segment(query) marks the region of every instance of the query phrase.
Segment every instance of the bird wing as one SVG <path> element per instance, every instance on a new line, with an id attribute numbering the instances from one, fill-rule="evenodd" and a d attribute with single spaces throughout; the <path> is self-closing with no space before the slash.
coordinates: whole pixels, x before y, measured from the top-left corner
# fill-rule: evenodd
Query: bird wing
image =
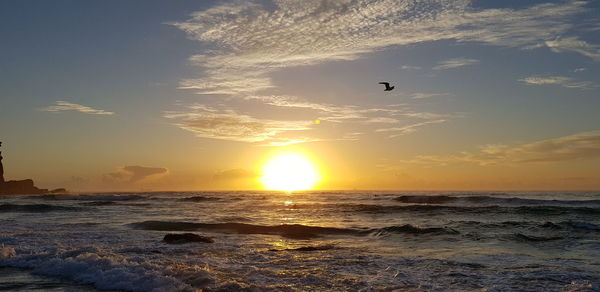
<path id="1" fill-rule="evenodd" d="M 387 88 L 389 86 L 389 82 L 379 82 L 379 84 L 382 84 L 386 86 Z"/>

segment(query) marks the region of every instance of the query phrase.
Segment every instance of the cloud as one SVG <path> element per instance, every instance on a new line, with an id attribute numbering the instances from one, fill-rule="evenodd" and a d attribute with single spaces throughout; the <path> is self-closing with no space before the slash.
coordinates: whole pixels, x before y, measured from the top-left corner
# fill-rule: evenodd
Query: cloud
<path id="1" fill-rule="evenodd" d="M 385 123 L 402 122 L 396 118 L 401 117 L 424 119 L 429 119 L 450 118 L 463 117 L 459 114 L 443 114 L 424 112 L 415 112 L 410 109 L 405 104 L 389 105 L 385 108 L 350 105 L 338 105 L 301 101 L 297 98 L 292 96 L 282 96 L 278 95 L 260 96 L 255 95 L 245 98 L 249 100 L 260 100 L 266 104 L 279 107 L 294 108 L 301 108 L 313 110 L 321 113 L 320 120 L 338 123 L 352 121 L 356 123 L 378 123 L 387 122 Z M 409 96 L 412 98 L 424 98 L 438 96 L 448 96 L 451 94 L 441 93 L 414 93 Z"/>
<path id="2" fill-rule="evenodd" d="M 404 65 L 402 65 L 400 68 L 400 69 L 409 71 L 410 70 L 419 70 L 422 68 L 418 66 Z"/>
<path id="3" fill-rule="evenodd" d="M 154 167 L 136 166 L 124 166 L 119 168 L 114 172 L 108 173 L 103 175 L 102 178 L 103 182 L 108 183 L 133 183 L 137 182 L 154 175 L 165 174 L 169 171 L 165 168 Z"/>
<path id="4" fill-rule="evenodd" d="M 88 114 L 101 115 L 112 115 L 115 113 L 107 111 L 96 109 L 86 106 L 72 103 L 64 101 L 56 101 L 56 104 L 45 108 L 42 108 L 41 111 L 53 112 L 70 111 L 76 111 Z"/>
<path id="5" fill-rule="evenodd" d="M 330 140 L 357 140 L 358 136 L 352 132 L 337 131 L 332 137 L 324 138 L 316 137 L 308 132 L 315 127 L 314 120 L 296 120 L 286 121 L 267 119 L 263 119 L 240 113 L 228 108 L 223 109 L 201 104 L 195 104 L 178 111 L 164 112 L 164 117 L 174 120 L 174 124 L 182 129 L 192 132 L 199 137 L 242 142 L 259 143 L 258 146 L 283 146 L 300 143 Z M 248 100 L 258 99 L 271 106 L 286 108 L 300 108 L 315 111 L 319 116 L 318 121 L 337 124 L 341 123 L 359 125 L 401 124 L 407 120 L 420 120 L 419 125 L 414 125 L 403 130 L 403 134 L 415 132 L 420 125 L 439 123 L 441 119 L 457 118 L 462 116 L 458 114 L 443 114 L 424 112 L 414 112 L 400 105 L 386 108 L 349 106 L 339 106 L 299 101 L 295 97 L 285 96 L 249 96 Z M 395 130 L 400 132 L 399 127 Z"/>
<path id="6" fill-rule="evenodd" d="M 516 161 L 523 162 L 550 162 L 570 160 L 581 159 L 590 159 L 600 157 L 600 132 L 588 132 L 552 139 L 526 144 L 511 150 L 512 153 L 507 153 L 518 157 Z"/>
<path id="7" fill-rule="evenodd" d="M 353 1 L 311 0 L 300 3 L 295 1 L 277 0 L 270 6 L 246 1 L 220 4 L 206 10 L 193 13 L 189 20 L 168 23 L 185 32 L 190 39 L 213 45 L 214 49 L 204 54 L 191 56 L 190 61 L 205 70 L 205 77 L 182 80 L 180 88 L 196 89 L 198 93 L 241 95 L 275 88 L 268 74 L 279 69 L 342 60 L 355 60 L 366 54 L 392 46 L 399 46 L 441 40 L 454 40 L 458 42 L 476 42 L 493 45 L 524 48 L 546 44 L 557 50 L 575 49 L 584 46 L 580 43 L 567 46 L 565 40 L 573 42 L 570 38 L 558 42 L 557 37 L 569 31 L 574 26 L 567 21 L 572 17 L 585 11 L 584 1 L 570 1 L 559 3 L 542 4 L 523 9 L 492 9 L 480 10 L 472 8 L 467 0 L 450 1 L 434 0 L 405 1 L 395 0 Z M 469 62 L 474 63 L 473 59 L 457 59 L 449 63 L 439 65 L 440 69 L 455 68 Z M 581 54 L 587 51 L 578 50 Z"/>
<path id="8" fill-rule="evenodd" d="M 554 40 L 550 40 L 545 42 L 546 46 L 550 48 L 553 52 L 574 52 L 583 55 L 592 59 L 595 61 L 600 61 L 600 45 L 594 45 L 590 44 L 585 41 L 581 40 L 577 37 L 568 37 L 566 38 L 558 38 Z"/>
<path id="9" fill-rule="evenodd" d="M 533 142 L 515 146 L 511 146 L 500 144 L 482 146 L 478 152 L 463 152 L 458 154 L 447 156 L 419 156 L 412 160 L 404 162 L 428 165 L 446 165 L 450 163 L 473 163 L 481 165 L 508 164 L 537 163 L 547 163 L 574 160 L 591 159 L 600 158 L 600 131 L 594 131 L 574 134 L 557 138 Z"/>
<path id="10" fill-rule="evenodd" d="M 199 106 L 190 108 L 186 111 L 182 112 L 169 112 L 165 113 L 164 117 L 176 120 L 176 125 L 183 129 L 195 133 L 198 137 L 248 142 L 259 142 L 268 141 L 281 142 L 281 140 L 295 140 L 291 138 L 287 139 L 279 135 L 292 131 L 299 131 L 308 130 L 313 121 L 281 121 L 266 119 L 260 119 L 248 115 L 240 114 L 232 110 L 220 110 L 206 106 Z"/>
<path id="11" fill-rule="evenodd" d="M 373 114 L 386 115 L 385 117 L 379 116 L 380 119 L 389 119 L 394 115 L 399 115 L 406 111 L 405 109 L 360 107 L 353 105 L 337 105 L 321 103 L 309 102 L 300 100 L 296 97 L 292 96 L 272 95 L 254 95 L 246 97 L 247 100 L 259 100 L 268 105 L 286 108 L 300 108 L 312 110 L 318 112 L 320 115 L 319 119 L 324 121 L 335 122 L 345 122 L 349 120 L 360 121 L 368 123 L 374 119 Z"/>
<path id="12" fill-rule="evenodd" d="M 418 93 L 413 93 L 409 95 L 410 98 L 415 99 L 422 99 L 436 97 L 444 97 L 449 96 L 452 94 L 444 93 L 422 93 L 416 92 Z"/>
<path id="13" fill-rule="evenodd" d="M 216 180 L 228 180 L 249 179 L 254 178 L 258 176 L 258 174 L 252 171 L 251 171 L 244 169 L 230 169 L 228 170 L 220 171 L 214 174 L 213 179 Z"/>
<path id="14" fill-rule="evenodd" d="M 441 123 L 446 122 L 446 120 L 440 119 L 438 120 L 434 120 L 417 123 L 404 126 L 400 127 L 385 128 L 377 129 L 376 132 L 390 132 L 394 133 L 392 134 L 387 137 L 392 138 L 393 138 L 413 133 L 417 131 L 417 128 L 427 125 Z"/>
<path id="15" fill-rule="evenodd" d="M 329 140 L 356 140 L 357 136 L 341 131 L 328 138 L 318 138 L 308 132 L 315 127 L 314 120 L 298 120 L 286 121 L 258 118 L 248 115 L 239 113 L 229 108 L 221 109 L 201 104 L 193 104 L 180 111 L 169 111 L 164 113 L 164 117 L 175 121 L 175 125 L 183 129 L 194 133 L 199 137 L 234 141 L 255 143 L 260 142 L 262 146 L 284 146 L 293 144 Z M 247 97 L 247 100 L 260 100 L 267 105 L 292 109 L 297 108 L 315 111 L 319 121 L 337 124 L 341 123 L 357 125 L 394 124 L 400 124 L 409 120 L 422 120 L 418 123 L 432 124 L 440 122 L 435 120 L 457 118 L 463 117 L 463 114 L 444 114 L 425 112 L 415 112 L 401 105 L 388 106 L 387 108 L 369 107 L 363 107 L 344 105 L 340 106 L 302 101 L 292 96 L 258 96 L 254 95 Z M 416 126 L 411 128 L 410 132 L 417 131 Z"/>
<path id="16" fill-rule="evenodd" d="M 281 90 L 271 78 L 279 70 L 336 61 L 351 61 L 394 46 L 402 46 L 442 40 L 450 40 L 524 49 L 550 45 L 556 50 L 566 50 L 566 45 L 551 43 L 572 30 L 571 19 L 587 10 L 583 1 L 571 1 L 541 4 L 522 9 L 475 9 L 469 0 L 446 1 L 442 0 L 310 0 L 304 1 L 274 0 L 266 5 L 249 1 L 220 2 L 211 8 L 192 13 L 187 20 L 168 23 L 186 33 L 189 39 L 202 43 L 206 49 L 190 58 L 191 63 L 201 69 L 200 74 L 180 81 L 179 88 L 205 95 L 224 95 L 229 105 L 240 100 L 258 102 L 269 106 L 304 109 L 317 112 L 321 120 L 336 123 L 347 122 L 373 124 L 395 120 L 402 123 L 399 117 L 427 119 L 429 123 L 439 119 L 436 114 L 412 112 L 406 109 L 397 109 L 386 106 L 371 107 L 318 103 L 291 96 L 281 96 Z M 306 134 L 300 135 L 292 133 L 309 129 L 306 121 L 280 121 L 256 118 L 250 114 L 241 114 L 237 111 L 208 111 L 189 108 L 185 111 L 167 113 L 165 117 L 177 120 L 176 125 L 201 137 L 238 141 L 285 144 L 321 140 Z M 439 70 L 477 64 L 475 59 L 459 58 L 443 61 L 435 67 Z M 413 70 L 419 67 L 404 65 L 400 69 Z M 413 98 L 434 97 L 421 94 Z"/>
<path id="17" fill-rule="evenodd" d="M 460 67 L 472 65 L 480 63 L 478 62 L 480 61 L 476 59 L 460 58 L 453 58 L 455 59 L 451 59 L 439 62 L 437 66 L 433 67 L 434 70 L 443 70 L 452 69 Z"/>
<path id="18" fill-rule="evenodd" d="M 587 70 L 586 68 L 580 67 L 582 68 L 577 68 L 572 71 L 576 73 L 580 72 L 583 72 Z"/>
<path id="19" fill-rule="evenodd" d="M 581 82 L 574 81 L 571 77 L 558 76 L 530 76 L 518 80 L 529 85 L 557 85 L 568 88 L 589 89 L 595 87 L 593 83 L 585 81 Z"/>

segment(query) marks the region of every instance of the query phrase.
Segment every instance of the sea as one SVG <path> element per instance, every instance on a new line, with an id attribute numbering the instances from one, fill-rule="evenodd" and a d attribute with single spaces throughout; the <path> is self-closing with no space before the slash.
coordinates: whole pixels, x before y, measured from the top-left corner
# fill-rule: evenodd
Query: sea
<path id="1" fill-rule="evenodd" d="M 430 192 L 316 191 L 292 193 L 256 191 L 234 192 L 174 192 L 7 196 L 0 197 L 0 291 L 600 291 L 600 192 Z M 164 241 L 165 234 L 193 233 L 213 242 Z"/>

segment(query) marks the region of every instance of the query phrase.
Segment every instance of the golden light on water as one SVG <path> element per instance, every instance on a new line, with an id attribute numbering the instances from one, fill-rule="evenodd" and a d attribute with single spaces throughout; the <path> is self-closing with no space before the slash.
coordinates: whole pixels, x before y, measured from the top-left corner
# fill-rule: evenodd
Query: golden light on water
<path id="1" fill-rule="evenodd" d="M 266 162 L 262 170 L 261 182 L 267 189 L 271 190 L 290 191 L 311 190 L 320 179 L 320 175 L 314 163 L 306 156 L 297 152 L 283 152 L 275 155 Z"/>

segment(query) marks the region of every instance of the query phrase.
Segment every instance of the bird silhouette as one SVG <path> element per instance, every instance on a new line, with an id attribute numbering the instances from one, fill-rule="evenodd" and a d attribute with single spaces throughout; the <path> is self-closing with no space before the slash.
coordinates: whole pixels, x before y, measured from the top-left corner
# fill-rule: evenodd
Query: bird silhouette
<path id="1" fill-rule="evenodd" d="M 379 84 L 381 84 L 385 85 L 385 90 L 383 91 L 390 91 L 394 89 L 394 86 L 390 86 L 390 83 L 388 82 L 379 82 Z"/>

